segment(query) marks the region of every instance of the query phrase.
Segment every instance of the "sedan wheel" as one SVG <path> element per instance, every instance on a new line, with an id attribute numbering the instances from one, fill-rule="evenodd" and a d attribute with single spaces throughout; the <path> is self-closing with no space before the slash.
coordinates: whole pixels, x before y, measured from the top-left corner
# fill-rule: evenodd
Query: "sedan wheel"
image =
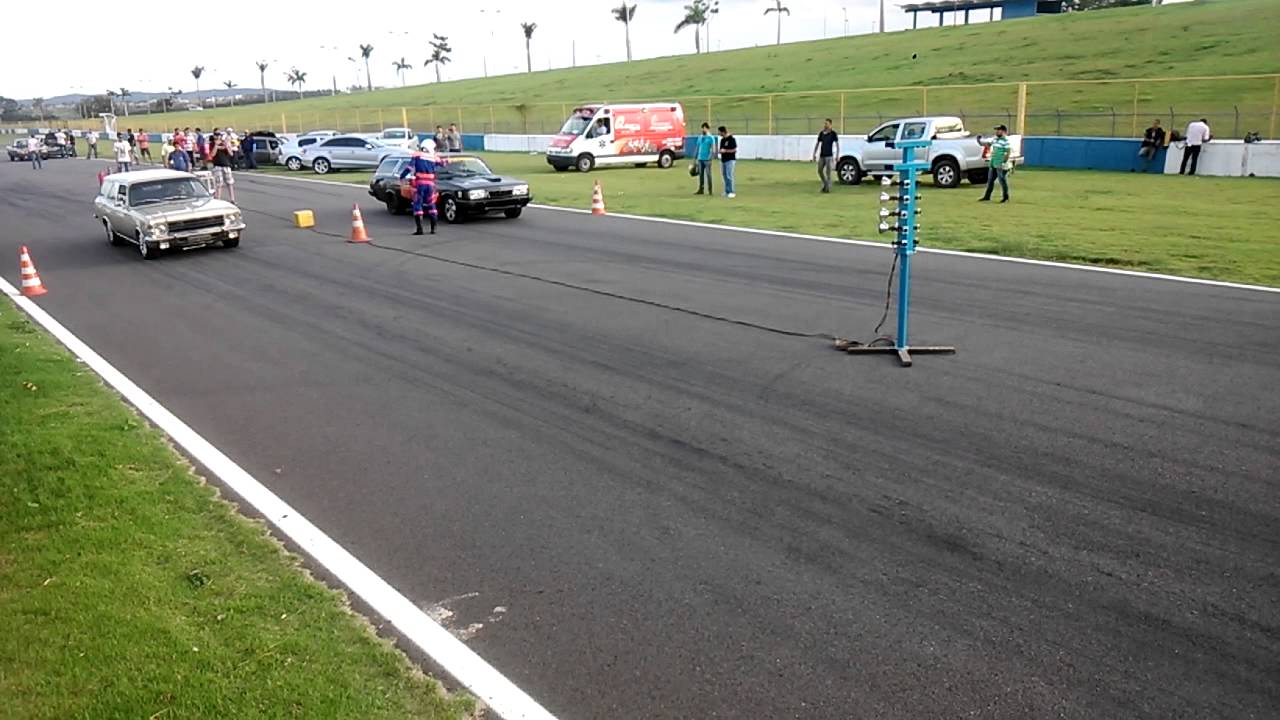
<path id="1" fill-rule="evenodd" d="M 103 220 L 103 224 L 108 243 L 113 246 L 120 246 L 123 242 L 120 238 L 112 229 L 108 221 Z"/>
<path id="2" fill-rule="evenodd" d="M 145 241 L 139 236 L 137 240 L 140 256 L 145 260 L 154 260 L 159 257 L 160 251 L 155 246 Z"/>
<path id="3" fill-rule="evenodd" d="M 456 201 L 452 196 L 447 196 L 441 199 L 442 206 L 441 211 L 444 218 L 448 223 L 458 223 L 461 219 L 461 215 L 460 210 Z"/>
<path id="4" fill-rule="evenodd" d="M 291 157 L 286 160 L 285 165 L 290 171 L 298 171 L 302 169 L 303 165 L 301 159 L 296 157 Z"/>
<path id="5" fill-rule="evenodd" d="M 313 164 L 313 169 L 316 174 L 326 174 L 330 172 L 331 166 L 329 161 L 323 158 L 317 158 Z"/>

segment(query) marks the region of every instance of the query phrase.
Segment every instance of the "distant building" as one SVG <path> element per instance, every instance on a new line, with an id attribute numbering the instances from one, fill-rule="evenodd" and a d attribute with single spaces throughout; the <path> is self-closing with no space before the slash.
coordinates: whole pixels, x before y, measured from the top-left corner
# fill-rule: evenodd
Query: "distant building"
<path id="1" fill-rule="evenodd" d="M 969 24 L 971 11 L 989 10 L 989 20 L 995 21 L 995 10 L 1000 9 L 1001 19 L 1029 17 L 1042 14 L 1057 14 L 1063 12 L 1064 0 L 934 0 L 930 1 L 900 5 L 904 11 L 913 14 L 913 29 L 918 27 L 918 17 L 921 12 L 932 13 L 937 16 L 939 26 L 945 25 L 946 14 L 951 13 L 953 17 L 959 17 L 963 12 L 963 24 Z"/>

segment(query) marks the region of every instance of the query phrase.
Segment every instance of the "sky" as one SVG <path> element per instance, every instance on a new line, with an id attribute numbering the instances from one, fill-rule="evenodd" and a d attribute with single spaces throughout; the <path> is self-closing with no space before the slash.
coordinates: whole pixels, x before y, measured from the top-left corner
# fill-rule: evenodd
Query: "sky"
<path id="1" fill-rule="evenodd" d="M 124 5 L 123 28 L 117 31 L 104 13 L 100 22 L 81 21 L 102 3 L 68 0 L 59 4 L 60 15 L 77 19 L 62 25 L 57 33 L 12 33 L 0 45 L 0 96 L 24 99 L 74 93 L 100 93 L 120 86 L 136 92 L 195 91 L 191 67 L 204 66 L 201 87 L 222 87 L 227 80 L 247 89 L 260 86 L 255 60 L 268 61 L 267 85 L 288 90 L 285 74 L 292 66 L 308 72 L 308 89 L 319 89 L 336 79 L 340 88 L 364 82 L 363 65 L 357 64 L 360 43 L 375 46 L 370 62 L 374 85 L 399 85 L 392 63 L 402 57 L 415 66 L 406 76 L 409 85 L 434 80 L 434 70 L 423 68 L 432 32 L 448 36 L 454 51 L 444 70 L 445 80 L 520 72 L 526 68 L 522 22 L 537 22 L 532 44 L 534 70 L 594 64 L 625 60 L 624 28 L 609 11 L 622 0 L 433 0 L 389 6 L 377 2 L 363 13 L 358 3 L 322 3 L 293 0 L 217 0 L 217 24 L 200 22 L 200 32 L 172 33 L 160 20 L 173 12 L 172 1 L 132 0 Z M 789 42 L 872 32 L 878 22 L 880 0 L 783 0 L 791 13 L 783 17 L 782 40 Z M 633 55 L 638 59 L 694 52 L 692 29 L 673 33 L 688 0 L 634 0 L 638 6 L 631 30 Z M 712 50 L 773 44 L 776 31 L 775 15 L 763 15 L 771 0 L 720 0 L 720 12 L 710 24 Z M 911 18 L 896 5 L 909 0 L 885 0 L 885 17 L 888 30 L 908 29 Z M 179 27 L 192 29 L 187 16 Z M 396 15 L 412 19 L 396 24 Z M 134 18 L 155 19 L 140 24 Z"/>

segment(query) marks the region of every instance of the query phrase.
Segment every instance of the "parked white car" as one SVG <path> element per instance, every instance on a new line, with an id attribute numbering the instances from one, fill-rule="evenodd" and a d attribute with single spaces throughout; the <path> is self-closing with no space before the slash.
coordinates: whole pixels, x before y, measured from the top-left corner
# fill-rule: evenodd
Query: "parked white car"
<path id="1" fill-rule="evenodd" d="M 326 174 L 334 170 L 349 169 L 376 169 L 387 156 L 397 152 L 403 152 L 403 148 L 388 147 L 377 140 L 357 135 L 342 135 L 322 140 L 315 144 L 300 148 L 300 158 L 302 165 L 311 168 L 316 174 Z"/>
<path id="2" fill-rule="evenodd" d="M 905 128 L 919 128 L 921 123 L 933 129 L 933 142 L 929 150 L 929 173 L 933 175 L 934 185 L 943 188 L 956 188 L 966 176 L 972 184 L 986 184 L 989 165 L 985 149 L 978 141 L 979 136 L 968 132 L 960 118 L 951 116 L 935 116 L 896 119 L 881 124 L 864 137 L 841 140 L 841 155 L 837 163 L 837 173 L 841 183 L 853 185 L 860 183 L 863 178 L 894 175 L 893 164 L 901 161 L 902 151 L 892 145 Z M 1015 165 L 1023 163 L 1022 135 L 1009 135 L 1012 159 Z"/>
<path id="3" fill-rule="evenodd" d="M 289 170 L 298 171 L 304 168 L 302 149 L 316 145 L 332 136 L 326 135 L 301 135 L 285 141 L 280 150 L 277 160 L 279 164 L 286 166 Z"/>
<path id="4" fill-rule="evenodd" d="M 418 141 L 416 132 L 409 128 L 398 127 L 396 128 L 386 128 L 380 133 L 371 136 L 384 145 L 391 147 L 398 147 L 408 149 L 416 149 Z"/>

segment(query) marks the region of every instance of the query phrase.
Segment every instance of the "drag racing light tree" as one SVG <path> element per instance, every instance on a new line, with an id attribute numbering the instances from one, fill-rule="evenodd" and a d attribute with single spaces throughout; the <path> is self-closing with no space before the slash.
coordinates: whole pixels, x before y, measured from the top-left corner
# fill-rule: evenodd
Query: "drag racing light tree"
<path id="1" fill-rule="evenodd" d="M 955 353 L 954 347 L 930 346 L 911 347 L 908 342 L 911 278 L 911 260 L 916 251 L 919 227 L 917 220 L 921 212 L 918 185 L 918 173 L 929 168 L 928 152 L 934 132 L 932 120 L 902 123 L 898 136 L 889 146 L 902 149 L 902 161 L 894 165 L 898 190 L 896 195 L 889 193 L 895 181 L 888 176 L 882 178 L 877 226 L 880 233 L 895 232 L 893 244 L 898 275 L 897 332 L 892 346 L 852 344 L 842 348 L 852 354 L 875 353 L 896 353 L 902 365 L 908 368 L 912 363 L 911 353 L 924 354 Z M 915 151 L 921 151 L 921 160 L 916 159 Z"/>

